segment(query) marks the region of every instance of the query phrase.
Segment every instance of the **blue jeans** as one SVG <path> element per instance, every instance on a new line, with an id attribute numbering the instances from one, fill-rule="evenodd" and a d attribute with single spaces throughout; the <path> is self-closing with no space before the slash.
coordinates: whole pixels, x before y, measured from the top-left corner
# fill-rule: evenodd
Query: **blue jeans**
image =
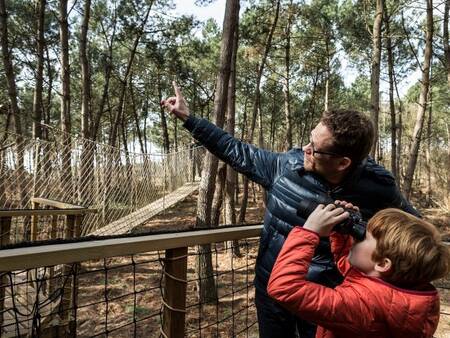
<path id="1" fill-rule="evenodd" d="M 311 338 L 315 338 L 316 329 L 316 325 L 302 320 L 289 312 L 283 308 L 265 293 L 262 292 L 255 289 L 255 301 L 257 312 L 260 338 Z"/>

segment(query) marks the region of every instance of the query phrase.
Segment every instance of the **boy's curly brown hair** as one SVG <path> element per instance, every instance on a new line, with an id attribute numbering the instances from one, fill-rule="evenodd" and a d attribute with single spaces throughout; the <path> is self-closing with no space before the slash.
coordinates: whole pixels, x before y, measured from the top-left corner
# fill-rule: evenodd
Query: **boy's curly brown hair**
<path id="1" fill-rule="evenodd" d="M 373 261 L 380 261 L 384 258 L 390 259 L 392 263 L 391 269 L 381 277 L 392 284 L 403 287 L 412 287 L 438 279 L 448 274 L 450 266 L 450 253 L 449 249 L 442 240 L 442 237 L 436 227 L 430 223 L 398 209 L 389 208 L 379 211 L 369 220 L 366 231 L 370 232 L 377 242 L 375 250 L 372 257 Z"/>

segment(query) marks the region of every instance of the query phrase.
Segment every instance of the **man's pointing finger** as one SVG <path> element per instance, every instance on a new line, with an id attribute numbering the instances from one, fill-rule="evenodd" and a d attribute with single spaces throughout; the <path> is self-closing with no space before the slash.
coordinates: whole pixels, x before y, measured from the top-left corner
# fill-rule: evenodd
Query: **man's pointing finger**
<path id="1" fill-rule="evenodd" d="M 181 92 L 178 86 L 175 81 L 172 81 L 172 84 L 177 98 L 181 98 L 182 96 Z"/>

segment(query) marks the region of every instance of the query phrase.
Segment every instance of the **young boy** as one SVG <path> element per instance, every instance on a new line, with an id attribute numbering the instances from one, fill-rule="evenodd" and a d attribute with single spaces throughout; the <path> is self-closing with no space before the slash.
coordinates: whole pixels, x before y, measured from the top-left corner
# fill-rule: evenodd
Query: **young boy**
<path id="1" fill-rule="evenodd" d="M 277 259 L 269 280 L 268 293 L 282 305 L 303 319 L 318 324 L 316 337 L 406 337 L 410 338 L 425 337 L 432 337 L 437 327 L 439 319 L 439 296 L 436 290 L 429 282 L 444 276 L 448 273 L 450 262 L 449 248 L 445 246 L 437 229 L 429 223 L 397 209 L 387 209 L 380 211 L 371 218 L 367 225 L 366 238 L 360 242 L 356 242 L 351 246 L 352 239 L 347 235 L 332 232 L 330 237 L 332 250 L 339 269 L 345 278 L 343 284 L 333 289 L 306 280 L 306 275 L 320 237 L 329 236 L 333 226 L 346 219 L 349 215 L 344 209 L 331 204 L 326 206 L 319 205 L 306 221 L 303 227 L 295 227 L 289 235 Z M 350 203 L 335 201 L 347 208 L 354 208 Z"/>

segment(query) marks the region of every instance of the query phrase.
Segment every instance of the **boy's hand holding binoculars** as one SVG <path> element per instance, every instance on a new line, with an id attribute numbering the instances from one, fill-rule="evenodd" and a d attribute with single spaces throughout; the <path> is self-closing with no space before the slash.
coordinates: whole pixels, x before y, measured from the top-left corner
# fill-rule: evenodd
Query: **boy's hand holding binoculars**
<path id="1" fill-rule="evenodd" d="M 316 232 L 320 237 L 328 237 L 334 226 L 342 222 L 349 217 L 349 212 L 344 210 L 344 208 L 349 209 L 354 209 L 355 211 L 359 211 L 359 208 L 354 206 L 350 203 L 343 201 L 336 200 L 334 204 L 322 205 L 324 204 L 319 204 L 313 212 L 309 216 L 304 224 L 303 228 Z M 336 205 L 342 206 L 338 208 Z"/>

